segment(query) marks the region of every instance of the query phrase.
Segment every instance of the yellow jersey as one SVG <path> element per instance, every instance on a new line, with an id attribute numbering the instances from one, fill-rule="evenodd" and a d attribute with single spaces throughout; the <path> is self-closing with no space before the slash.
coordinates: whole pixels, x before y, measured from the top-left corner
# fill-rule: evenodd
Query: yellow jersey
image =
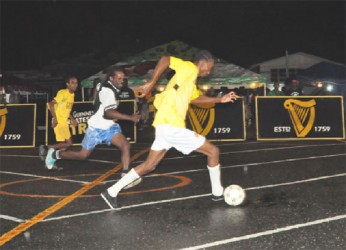
<path id="1" fill-rule="evenodd" d="M 154 128 L 158 125 L 164 124 L 168 124 L 175 127 L 184 128 L 186 127 L 185 121 L 190 102 L 195 99 L 199 96 L 199 92 L 196 86 L 196 81 L 198 74 L 198 69 L 196 65 L 191 62 L 182 60 L 178 58 L 174 57 L 170 57 L 170 63 L 169 67 L 175 71 L 175 75 L 171 79 L 167 85 L 166 90 L 161 93 L 156 95 L 155 98 L 154 104 L 157 110 L 153 124 Z M 175 85 L 179 86 L 177 90 L 175 89 Z"/>
<path id="2" fill-rule="evenodd" d="M 74 102 L 74 93 L 70 93 L 69 89 L 64 89 L 59 91 L 54 99 L 56 102 L 55 107 L 54 105 L 57 120 L 59 124 L 68 124 L 67 122 L 71 112 Z"/>

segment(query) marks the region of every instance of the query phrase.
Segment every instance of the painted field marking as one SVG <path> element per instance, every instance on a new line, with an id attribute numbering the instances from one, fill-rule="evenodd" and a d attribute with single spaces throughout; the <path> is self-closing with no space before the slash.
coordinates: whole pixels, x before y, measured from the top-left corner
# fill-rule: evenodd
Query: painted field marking
<path id="1" fill-rule="evenodd" d="M 126 206 L 122 206 L 121 208 L 113 209 L 105 209 L 86 212 L 82 213 L 67 215 L 65 215 L 57 217 L 53 217 L 42 221 L 43 222 L 65 219 L 82 216 L 86 216 L 88 215 L 101 213 L 111 211 L 115 211 L 135 208 L 147 206 L 174 202 L 205 197 L 211 196 L 211 193 L 206 193 L 208 194 L 204 194 L 182 197 L 172 199 L 168 199 L 150 202 L 148 202 L 137 204 Z M 276 187 L 283 186 L 285 186 L 297 184 L 310 182 L 322 180 L 331 178 L 335 178 L 339 177 L 346 176 L 346 173 L 342 173 L 340 174 L 325 176 L 321 176 L 321 177 L 302 180 L 291 182 L 281 183 L 254 187 L 244 188 L 244 190 L 257 190 Z"/>
<path id="2" fill-rule="evenodd" d="M 6 215 L 0 215 L 0 219 L 8 220 L 11 221 L 19 223 L 21 223 L 25 221 L 22 219 L 17 218 L 12 216 Z"/>
<path id="3" fill-rule="evenodd" d="M 241 167 L 256 166 L 268 164 L 273 164 L 277 163 L 290 162 L 310 159 L 328 158 L 342 156 L 344 156 L 346 153 L 344 154 L 329 155 L 317 156 L 313 156 L 301 158 L 294 158 L 264 162 L 259 162 L 226 166 L 220 167 L 223 169 L 236 168 Z M 86 185 L 90 183 L 90 182 L 81 181 L 66 179 L 64 175 L 59 178 L 55 177 L 47 177 L 35 175 L 20 173 L 16 173 L 4 171 L 0 171 L 0 173 L 17 175 L 22 176 L 37 177 L 41 180 L 51 179 L 58 181 L 63 181 L 79 183 Z M 172 175 L 188 173 L 207 171 L 207 168 L 203 168 L 201 169 L 185 170 L 159 174 L 152 174 L 142 178 L 148 178 L 166 175 Z M 18 196 L 38 197 L 53 198 L 64 198 L 64 196 L 54 195 L 45 195 L 39 196 L 41 195 L 27 194 L 28 195 L 9 193 L 11 192 L 0 191 L 0 194 Z M 21 181 L 17 181 L 10 183 L 6 183 L 0 184 L 0 188 L 5 186 L 12 185 L 16 183 L 28 182 L 23 180 Z M 105 184 L 117 181 L 118 179 L 115 180 L 111 179 L 98 184 Z M 94 174 L 89 174 L 89 176 L 94 175 L 99 175 L 96 173 Z M 97 195 L 89 195 L 88 197 L 92 197 Z M 29 180 L 32 181 L 38 181 L 36 180 Z M 79 176 L 81 175 L 76 175 Z M 156 191 L 158 190 L 153 190 Z M 144 191 L 147 192 L 149 191 Z"/>
<path id="4" fill-rule="evenodd" d="M 86 184 L 90 182 L 74 180 L 64 178 L 54 177 L 44 176 L 29 174 L 13 172 L 5 171 L 0 171 L 1 174 L 17 175 L 20 176 L 30 177 L 37 178 L 48 179 L 52 180 L 61 181 L 77 183 Z M 0 184 L 0 188 L 2 185 L 3 184 Z"/>
<path id="5" fill-rule="evenodd" d="M 30 219 L 20 224 L 0 237 L 0 246 L 1 246 L 29 228 L 41 221 L 48 216 L 57 211 L 68 204 L 81 195 L 96 186 L 110 176 L 121 169 L 123 168 L 120 164 L 112 169 L 101 175 L 92 182 L 87 184 L 69 196 L 56 203 L 50 207 L 43 211 L 39 213 Z M 149 151 L 149 149 L 145 149 L 131 157 L 130 162 L 136 159 L 143 155 Z"/>
<path id="6" fill-rule="evenodd" d="M 332 143 L 328 144 L 322 144 L 302 145 L 295 146 L 275 147 L 271 148 L 253 149 L 225 152 L 221 152 L 220 155 L 232 154 L 243 153 L 259 152 L 264 151 L 270 151 L 281 150 L 299 148 L 323 147 L 326 146 L 345 146 L 344 144 L 338 143 Z M 179 159 L 183 159 L 200 157 L 204 157 L 204 155 L 202 154 L 198 154 L 194 155 L 181 156 L 171 157 L 166 157 L 160 161 Z M 40 156 L 26 155 L 18 155 L 0 154 L 0 156 L 5 157 L 24 157 L 33 158 L 37 158 Z M 117 164 L 117 162 L 104 160 L 90 159 L 85 160 L 88 161 L 92 162 L 109 163 Z M 144 161 L 142 161 L 135 161 L 132 163 L 140 163 Z M 220 146 L 225 146 L 223 145 L 217 145 Z"/>
<path id="7" fill-rule="evenodd" d="M 238 237 L 235 237 L 228 239 L 221 240 L 204 244 L 181 249 L 182 250 L 196 250 L 208 248 L 222 245 L 240 241 L 245 240 L 256 238 L 268 235 L 271 235 L 283 232 L 297 229 L 315 225 L 326 223 L 333 221 L 339 220 L 346 219 L 346 215 L 337 215 L 339 216 L 330 217 L 313 221 L 288 226 L 274 229 L 251 234 Z"/>

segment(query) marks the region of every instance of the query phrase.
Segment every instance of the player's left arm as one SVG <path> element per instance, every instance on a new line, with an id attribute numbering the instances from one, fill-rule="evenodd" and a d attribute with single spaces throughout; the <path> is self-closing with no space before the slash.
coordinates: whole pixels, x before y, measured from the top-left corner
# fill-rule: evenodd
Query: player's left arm
<path id="1" fill-rule="evenodd" d="M 74 118 L 71 113 L 69 116 L 69 118 L 71 123 L 75 128 L 78 124 L 78 123 Z"/>
<path id="2" fill-rule="evenodd" d="M 168 56 L 162 56 L 155 67 L 155 68 L 152 75 L 152 79 L 148 82 L 147 82 L 142 86 L 139 87 L 139 93 L 140 93 L 138 97 L 141 98 L 145 97 L 152 89 L 155 85 L 159 78 L 162 74 L 170 65 L 170 57 Z"/>
<path id="3" fill-rule="evenodd" d="M 112 91 L 113 90 L 107 89 L 109 88 L 105 88 L 100 91 L 99 96 L 101 103 L 105 104 L 104 113 L 104 118 L 108 119 L 127 120 L 135 122 L 139 122 L 140 118 L 140 116 L 138 112 L 135 113 L 131 115 L 128 115 L 120 112 L 116 110 L 118 108 L 118 104 Z"/>
<path id="4" fill-rule="evenodd" d="M 190 102 L 193 104 L 212 103 L 223 103 L 232 102 L 232 103 L 240 97 L 233 92 L 229 92 L 229 93 L 221 97 L 216 97 L 200 96 Z"/>

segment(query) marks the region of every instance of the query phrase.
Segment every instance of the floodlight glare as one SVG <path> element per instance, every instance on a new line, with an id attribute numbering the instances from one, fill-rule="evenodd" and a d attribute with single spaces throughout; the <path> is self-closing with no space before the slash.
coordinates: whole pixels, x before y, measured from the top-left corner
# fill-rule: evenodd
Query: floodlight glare
<path id="1" fill-rule="evenodd" d="M 318 82 L 317 85 L 318 88 L 322 88 L 323 87 L 323 83 L 322 82 Z"/>

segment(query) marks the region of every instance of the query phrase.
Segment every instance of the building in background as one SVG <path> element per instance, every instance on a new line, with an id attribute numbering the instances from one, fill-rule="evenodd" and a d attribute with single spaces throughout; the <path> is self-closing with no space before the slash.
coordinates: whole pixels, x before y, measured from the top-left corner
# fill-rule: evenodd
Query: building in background
<path id="1" fill-rule="evenodd" d="M 327 81 L 330 79 L 340 78 L 339 72 L 337 77 L 332 70 L 330 70 L 331 67 L 338 68 L 344 68 L 345 70 L 345 65 L 340 63 L 323 58 L 313 55 L 302 52 L 298 52 L 293 54 L 287 54 L 284 56 L 259 63 L 250 66 L 251 69 L 256 69 L 256 72 L 266 77 L 266 87 L 271 90 L 275 81 L 279 82 L 281 87 L 283 87 L 286 80 L 289 78 L 295 77 L 299 79 L 304 88 L 306 88 L 306 94 L 312 93 L 317 86 L 317 83 L 322 81 L 317 76 L 317 78 L 313 75 L 309 76 L 309 72 L 313 72 L 308 70 L 309 69 L 316 65 L 328 65 L 328 71 L 326 67 L 322 68 L 323 74 L 324 75 L 323 79 Z M 339 79 L 338 84 L 345 84 L 345 78 L 344 76 Z M 310 73 L 316 75 L 314 70 L 315 73 Z M 304 75 L 304 79 L 302 78 Z"/>

